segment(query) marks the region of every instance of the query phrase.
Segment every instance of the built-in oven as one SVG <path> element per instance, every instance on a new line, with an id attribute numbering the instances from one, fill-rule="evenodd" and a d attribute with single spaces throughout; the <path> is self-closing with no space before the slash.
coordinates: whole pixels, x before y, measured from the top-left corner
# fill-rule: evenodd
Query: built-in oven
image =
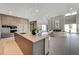
<path id="1" fill-rule="evenodd" d="M 10 33 L 14 33 L 17 32 L 17 26 L 11 26 L 10 29 Z"/>

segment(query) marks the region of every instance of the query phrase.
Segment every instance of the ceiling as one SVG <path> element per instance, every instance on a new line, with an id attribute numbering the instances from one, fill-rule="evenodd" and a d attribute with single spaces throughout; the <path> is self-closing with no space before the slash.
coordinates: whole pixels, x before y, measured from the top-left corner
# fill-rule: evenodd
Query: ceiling
<path id="1" fill-rule="evenodd" d="M 76 4 L 72 3 L 67 4 L 69 3 L 0 3 L 0 13 L 12 15 L 21 17 L 28 18 L 30 21 L 35 20 L 45 20 L 51 17 L 58 16 L 59 15 L 63 15 L 72 11 L 70 9 L 72 8 L 73 11 L 77 11 L 79 7 L 79 4 L 75 3 Z"/>

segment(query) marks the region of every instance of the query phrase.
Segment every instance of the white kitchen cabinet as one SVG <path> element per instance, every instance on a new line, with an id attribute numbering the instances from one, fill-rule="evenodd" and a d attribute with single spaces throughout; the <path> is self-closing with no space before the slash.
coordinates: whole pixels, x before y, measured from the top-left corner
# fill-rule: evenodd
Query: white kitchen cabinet
<path id="1" fill-rule="evenodd" d="M 1 37 L 1 15 L 0 17 L 0 39 Z"/>
<path id="2" fill-rule="evenodd" d="M 1 21 L 2 25 L 8 25 L 9 23 L 8 19 L 7 21 L 7 16 L 0 16 L 2 17 Z"/>
<path id="3" fill-rule="evenodd" d="M 24 20 L 24 25 L 23 23 L 24 31 L 25 32 L 29 32 L 29 21 L 28 20 Z"/>
<path id="4" fill-rule="evenodd" d="M 48 36 L 45 40 L 45 54 L 49 54 L 49 38 Z"/>

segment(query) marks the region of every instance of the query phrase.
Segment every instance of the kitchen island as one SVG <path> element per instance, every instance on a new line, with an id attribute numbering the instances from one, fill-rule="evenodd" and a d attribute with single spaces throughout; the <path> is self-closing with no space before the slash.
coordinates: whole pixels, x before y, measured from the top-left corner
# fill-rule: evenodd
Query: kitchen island
<path id="1" fill-rule="evenodd" d="M 23 33 L 15 33 L 15 40 L 18 45 L 25 56 L 26 55 L 44 55 L 48 53 L 48 37 L 50 36 L 46 35 L 35 35 Z"/>

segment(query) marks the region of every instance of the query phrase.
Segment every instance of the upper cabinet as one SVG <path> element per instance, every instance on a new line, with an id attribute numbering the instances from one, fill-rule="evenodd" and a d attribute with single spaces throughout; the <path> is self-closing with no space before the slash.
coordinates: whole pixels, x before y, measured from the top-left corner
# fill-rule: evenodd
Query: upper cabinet
<path id="1" fill-rule="evenodd" d="M 24 19 L 24 25 L 23 23 L 24 27 L 24 32 L 28 32 L 30 30 L 29 27 L 29 21 Z M 26 31 L 26 29 L 27 29 L 27 30 Z"/>
<path id="2" fill-rule="evenodd" d="M 8 25 L 9 23 L 8 19 L 7 21 L 7 16 L 0 16 L 2 17 L 1 21 L 2 25 Z"/>
<path id="3" fill-rule="evenodd" d="M 8 25 L 16 26 L 15 21 L 16 23 L 16 19 L 13 17 L 9 17 L 8 15 L 7 19 Z"/>
<path id="4" fill-rule="evenodd" d="M 2 16 L 2 25 L 9 25 L 16 26 L 17 23 L 15 22 L 19 21 L 14 17 L 8 16 Z"/>

